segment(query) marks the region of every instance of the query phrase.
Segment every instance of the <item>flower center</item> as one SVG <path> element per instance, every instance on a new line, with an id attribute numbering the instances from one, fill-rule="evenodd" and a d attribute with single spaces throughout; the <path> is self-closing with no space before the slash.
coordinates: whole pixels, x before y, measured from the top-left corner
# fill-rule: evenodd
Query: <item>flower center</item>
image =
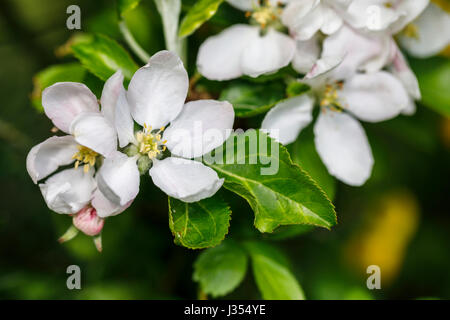
<path id="1" fill-rule="evenodd" d="M 412 23 L 410 23 L 403 29 L 401 33 L 405 36 L 409 38 L 419 39 L 419 31 L 418 26 Z"/>
<path id="2" fill-rule="evenodd" d="M 74 166 L 76 170 L 79 166 L 81 163 L 84 167 L 83 169 L 86 174 L 89 170 L 91 166 L 92 168 L 95 164 L 98 153 L 97 153 L 89 148 L 86 147 L 81 145 L 78 145 L 78 152 L 75 153 L 72 157 L 72 159 L 76 159 L 75 165 Z"/>
<path id="3" fill-rule="evenodd" d="M 278 20 L 281 14 L 282 10 L 279 6 L 272 6 L 269 0 L 261 0 L 262 4 L 254 8 L 253 12 L 246 12 L 246 16 L 251 18 L 254 21 L 260 25 L 262 29 L 266 28 L 270 24 Z"/>
<path id="4" fill-rule="evenodd" d="M 323 107 L 327 107 L 332 110 L 335 111 L 341 112 L 344 108 L 339 100 L 338 93 L 338 91 L 342 89 L 343 83 L 341 82 L 334 82 L 336 83 L 328 84 L 326 85 L 322 97 L 320 101 L 320 106 Z"/>
<path id="5" fill-rule="evenodd" d="M 161 135 L 165 128 L 161 127 L 158 131 L 152 133 L 152 127 L 144 124 L 144 130 L 140 131 L 136 133 L 136 139 L 138 143 L 138 152 L 143 155 L 147 155 L 149 159 L 154 159 L 164 151 L 166 150 L 165 143 L 168 141 L 161 141 L 162 136 Z"/>

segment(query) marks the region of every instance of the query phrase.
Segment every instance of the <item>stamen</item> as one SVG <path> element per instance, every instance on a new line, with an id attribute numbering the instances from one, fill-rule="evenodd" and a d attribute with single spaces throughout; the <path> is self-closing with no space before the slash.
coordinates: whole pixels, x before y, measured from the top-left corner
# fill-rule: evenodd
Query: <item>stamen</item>
<path id="1" fill-rule="evenodd" d="M 161 141 L 161 134 L 165 129 L 164 125 L 157 131 L 152 134 L 151 127 L 144 124 L 144 130 L 136 133 L 136 139 L 138 143 L 138 148 L 139 152 L 143 155 L 147 155 L 149 159 L 153 159 L 157 157 L 164 151 L 166 150 L 166 146 L 164 144 L 168 141 Z"/>
<path id="2" fill-rule="evenodd" d="M 407 37 L 415 39 L 419 39 L 419 30 L 416 24 L 410 23 L 402 30 L 402 34 Z"/>
<path id="3" fill-rule="evenodd" d="M 323 93 L 322 99 L 320 101 L 320 106 L 323 107 L 327 107 L 331 110 L 334 111 L 341 112 L 344 108 L 339 100 L 338 93 L 338 91 L 342 89 L 343 83 L 341 82 L 336 82 L 331 84 L 327 84 Z"/>
<path id="4" fill-rule="evenodd" d="M 75 170 L 76 168 L 77 170 L 81 163 L 82 165 L 83 163 L 83 171 L 87 173 L 89 171 L 90 167 L 94 166 L 96 162 L 96 157 L 99 155 L 96 152 L 84 146 L 79 145 L 77 148 L 78 148 L 78 152 L 73 155 L 71 159 L 76 159 L 74 166 Z"/>
<path id="5" fill-rule="evenodd" d="M 267 1 L 262 2 L 260 6 L 256 6 L 253 8 L 253 12 L 246 12 L 246 18 L 250 18 L 260 25 L 263 30 L 270 24 L 278 20 L 283 10 L 280 7 L 280 3 L 273 7 L 269 0 L 265 0 Z"/>

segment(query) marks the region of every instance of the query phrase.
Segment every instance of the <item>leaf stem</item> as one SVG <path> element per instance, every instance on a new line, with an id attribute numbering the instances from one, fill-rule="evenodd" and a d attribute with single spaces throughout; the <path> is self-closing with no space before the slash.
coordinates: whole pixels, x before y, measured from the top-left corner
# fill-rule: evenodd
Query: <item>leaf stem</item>
<path id="1" fill-rule="evenodd" d="M 150 60 L 150 56 L 137 42 L 128 28 L 125 21 L 121 20 L 120 22 L 119 20 L 119 28 L 126 42 L 139 59 L 143 61 L 142 62 L 146 63 Z"/>

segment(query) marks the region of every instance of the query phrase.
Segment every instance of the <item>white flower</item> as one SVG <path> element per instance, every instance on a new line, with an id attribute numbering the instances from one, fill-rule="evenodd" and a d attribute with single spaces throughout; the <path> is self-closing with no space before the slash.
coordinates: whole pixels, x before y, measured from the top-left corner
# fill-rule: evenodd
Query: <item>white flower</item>
<path id="1" fill-rule="evenodd" d="M 39 185 L 44 198 L 49 208 L 57 213 L 66 214 L 75 214 L 93 200 L 100 205 L 106 206 L 96 189 L 95 172 L 93 168 L 97 160 L 101 157 L 108 157 L 114 154 L 117 148 L 117 135 L 114 123 L 116 101 L 122 85 L 123 76 L 120 70 L 110 78 L 105 84 L 101 99 L 102 110 L 100 111 L 96 97 L 84 84 L 69 82 L 57 83 L 44 90 L 42 101 L 45 113 L 52 121 L 54 125 L 62 131 L 71 135 L 63 136 L 54 136 L 33 147 L 28 154 L 26 163 L 28 172 L 35 184 L 54 173 L 59 167 L 69 165 L 75 162 L 75 168 L 67 169 L 55 174 Z M 99 216 L 103 217 L 118 213 L 123 208 L 112 208 L 108 211 L 100 208 L 98 212 Z M 79 164 L 83 166 L 83 170 L 78 168 Z"/>
<path id="2" fill-rule="evenodd" d="M 207 78 L 213 80 L 228 80 L 240 77 L 244 75 L 255 77 L 265 74 L 272 73 L 288 65 L 291 61 L 293 57 L 295 49 L 295 41 L 288 36 L 276 30 L 272 25 L 278 22 L 279 13 L 282 9 L 266 1 L 265 5 L 252 7 L 251 19 L 258 25 L 251 25 L 239 24 L 232 26 L 218 34 L 207 39 L 200 47 L 197 59 L 197 66 L 200 73 Z M 249 10 L 248 5 L 250 1 L 244 1 L 239 8 Z M 237 0 L 232 2 L 237 4 Z"/>
<path id="3" fill-rule="evenodd" d="M 116 116 L 116 124 L 119 134 L 120 147 L 125 147 L 130 143 L 135 150 L 135 155 L 130 158 L 119 152 L 105 160 L 97 175 L 97 180 L 100 191 L 112 202 L 122 206 L 132 200 L 138 192 L 140 182 L 138 164 L 143 163 L 153 164 L 149 172 L 154 183 L 168 195 L 186 202 L 194 202 L 214 195 L 223 183 L 215 171 L 199 162 L 190 159 L 198 157 L 221 145 L 229 137 L 234 120 L 234 109 L 229 103 L 210 100 L 203 100 L 185 103 L 188 90 L 188 76 L 180 59 L 174 53 L 163 51 L 153 55 L 148 64 L 136 72 L 130 82 L 127 93 L 124 89 L 118 98 L 117 109 L 120 117 Z M 212 129 L 221 132 L 219 140 L 204 139 L 205 132 Z M 144 128 L 134 135 L 133 119 Z M 164 159 L 166 148 L 171 151 L 171 156 Z M 169 128 L 164 127 L 170 123 Z"/>
<path id="4" fill-rule="evenodd" d="M 408 24 L 420 15 L 429 3 L 429 0 L 356 0 L 351 3 L 347 10 L 346 19 L 353 27 L 373 31 L 377 31 L 388 30 L 391 34 L 395 34 L 403 29 Z"/>
<path id="5" fill-rule="evenodd" d="M 322 59 L 326 60 L 332 57 L 338 60 L 342 59 L 342 62 L 330 72 L 335 79 L 345 79 L 354 75 L 355 72 L 360 71 L 371 73 L 379 71 L 386 67 L 393 75 L 399 79 L 410 95 L 408 107 L 401 112 L 405 114 L 412 114 L 415 110 L 414 100 L 422 99 L 417 79 L 402 54 L 391 35 L 385 32 L 371 33 L 360 32 L 346 25 L 344 25 L 339 31 L 323 40 Z"/>
<path id="6" fill-rule="evenodd" d="M 314 127 L 315 143 L 319 155 L 330 173 L 340 180 L 350 185 L 357 186 L 364 184 L 370 176 L 373 164 L 373 156 L 366 135 L 362 126 L 355 118 L 369 122 L 377 122 L 393 118 L 408 107 L 409 99 L 408 94 L 399 80 L 388 72 L 382 71 L 367 74 L 361 73 L 356 73 L 344 79 L 334 78 L 332 71 L 341 61 L 332 58 L 324 59 L 318 61 L 303 81 L 312 87 L 312 94 L 306 94 L 289 99 L 279 104 L 269 111 L 264 119 L 261 127 L 270 133 L 278 131 L 279 135 L 274 137 L 284 144 L 288 144 L 295 141 L 300 131 L 312 121 L 312 111 L 315 101 L 322 108 Z"/>
<path id="7" fill-rule="evenodd" d="M 450 43 L 450 14 L 431 2 L 424 12 L 415 20 L 411 23 L 400 33 L 398 38 L 401 45 L 406 50 L 413 56 L 421 58 L 426 58 L 437 54 L 446 48 Z"/>
<path id="8" fill-rule="evenodd" d="M 282 14 L 282 21 L 289 29 L 292 35 L 298 40 L 304 41 L 310 39 L 319 31 L 320 31 L 327 35 L 333 34 L 335 32 L 343 25 L 343 16 L 346 9 L 352 1 L 350 0 L 291 0 L 287 5 Z"/>

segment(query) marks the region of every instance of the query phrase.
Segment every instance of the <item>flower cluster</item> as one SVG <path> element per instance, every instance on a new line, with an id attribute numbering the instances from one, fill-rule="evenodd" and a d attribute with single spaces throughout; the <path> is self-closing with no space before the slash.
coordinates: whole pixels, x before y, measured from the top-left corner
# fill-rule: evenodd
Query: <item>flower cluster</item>
<path id="1" fill-rule="evenodd" d="M 32 148 L 27 157 L 27 170 L 34 182 L 38 183 L 43 196 L 49 208 L 56 213 L 73 215 L 73 225 L 89 236 L 99 236 L 104 223 L 103 219 L 120 213 L 129 207 L 139 192 L 140 175 L 148 173 L 156 186 L 172 197 L 187 202 L 194 202 L 214 195 L 223 183 L 214 170 L 193 159 L 220 146 L 230 133 L 234 120 L 234 111 L 230 103 L 211 100 L 192 101 L 185 104 L 189 83 L 188 76 L 182 62 L 174 53 L 163 51 L 154 55 L 146 65 L 138 70 L 131 79 L 127 90 L 123 87 L 124 76 L 119 70 L 105 82 L 99 105 L 94 94 L 84 84 L 67 82 L 53 84 L 43 92 L 42 103 L 46 114 L 56 127 L 68 135 L 52 137 Z M 212 128 L 223 131 L 222 140 L 208 141 L 193 127 L 200 122 L 205 130 Z"/>
<path id="2" fill-rule="evenodd" d="M 417 79 L 411 70 L 397 43 L 413 56 L 428 57 L 440 52 L 450 43 L 450 15 L 442 9 L 440 1 L 416 0 L 290 0 L 282 1 L 228 0 L 231 5 L 246 12 L 249 19 L 249 25 L 240 24 L 232 26 L 217 35 L 210 37 L 201 45 L 197 60 L 197 66 L 202 75 L 212 80 L 230 80 L 244 75 L 252 77 L 273 73 L 290 64 L 300 74 L 304 75 L 299 81 L 308 85 L 311 89 L 309 93 L 288 99 L 278 104 L 268 112 L 262 123 L 262 128 L 270 133 L 279 132 L 274 137 L 284 144 L 292 143 L 303 129 L 313 121 L 313 106 L 320 107 L 320 112 L 314 127 L 316 149 L 331 175 L 350 185 L 361 186 L 370 177 L 374 160 L 367 137 L 359 121 L 378 122 L 393 118 L 400 114 L 412 114 L 415 110 L 414 101 L 421 97 Z"/>

